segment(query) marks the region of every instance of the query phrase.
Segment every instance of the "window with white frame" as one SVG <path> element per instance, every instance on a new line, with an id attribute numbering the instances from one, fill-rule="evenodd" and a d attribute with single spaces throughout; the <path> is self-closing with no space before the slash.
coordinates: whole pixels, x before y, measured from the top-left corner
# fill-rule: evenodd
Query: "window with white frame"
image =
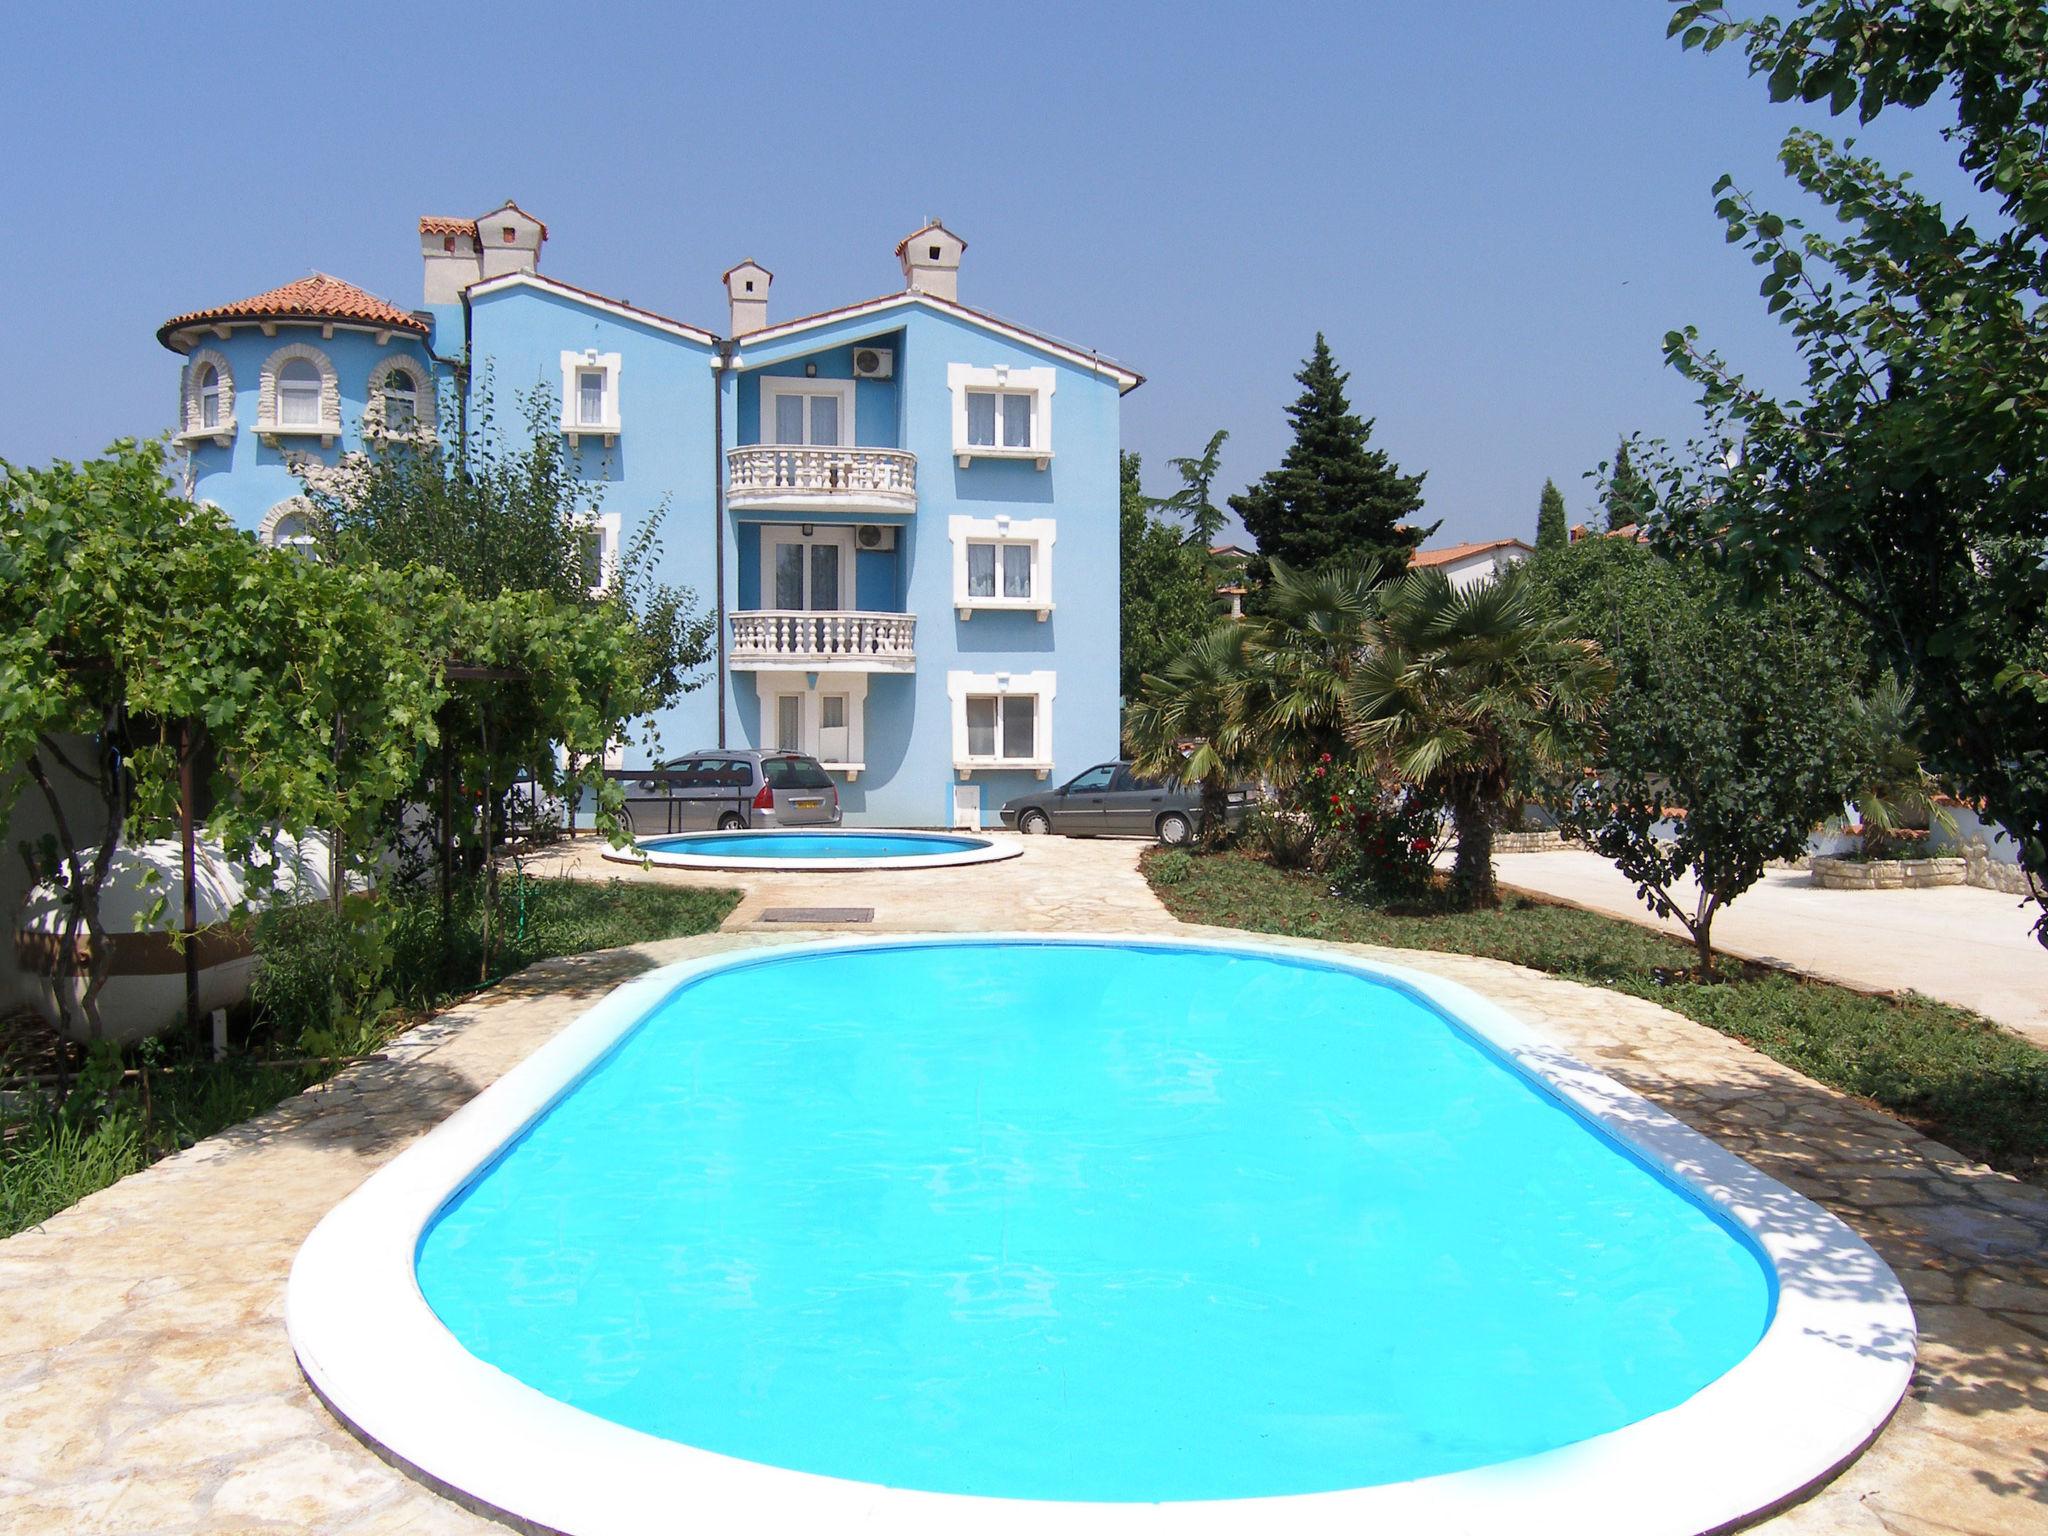
<path id="1" fill-rule="evenodd" d="M 1056 688 L 1056 674 L 1050 670 L 1028 673 L 948 673 L 948 692 L 952 707 L 954 766 L 964 779 L 976 770 L 1023 769 L 1046 778 L 1052 766 L 1052 706 Z"/>
<path id="2" fill-rule="evenodd" d="M 409 357 L 388 356 L 370 371 L 364 425 L 366 433 L 379 433 L 396 437 L 431 437 L 431 395 L 425 369 Z"/>
<path id="3" fill-rule="evenodd" d="M 263 364 L 259 400 L 258 429 L 263 435 L 318 436 L 326 446 L 340 433 L 340 400 L 335 366 L 325 353 L 307 344 L 295 343 L 278 348 Z"/>
<path id="4" fill-rule="evenodd" d="M 1055 519 L 980 518 L 954 516 L 948 519 L 952 547 L 954 602 L 959 617 L 966 620 L 979 610 L 1033 611 L 1042 622 L 1052 611 L 1052 549 L 1056 534 Z"/>
<path id="5" fill-rule="evenodd" d="M 582 576 L 593 596 L 603 593 L 617 578 L 621 523 L 620 514 L 593 512 L 584 514 L 580 521 L 579 556 Z"/>
<path id="6" fill-rule="evenodd" d="M 784 446 L 839 447 L 853 445 L 854 381 L 765 376 L 761 380 L 761 442 Z"/>
<path id="7" fill-rule="evenodd" d="M 762 742 L 775 751 L 799 752 L 813 757 L 829 769 L 855 779 L 864 768 L 864 711 L 868 682 L 867 674 L 820 671 L 812 682 L 801 675 L 773 678 L 774 687 L 764 680 L 761 707 Z"/>
<path id="8" fill-rule="evenodd" d="M 1057 371 L 1049 367 L 975 366 L 957 363 L 948 365 L 948 382 L 952 397 L 954 453 L 962 468 L 977 458 L 1031 459 L 1041 469 L 1048 467 L 1052 452 L 1051 413 Z"/>
<path id="9" fill-rule="evenodd" d="M 234 430 L 234 386 L 231 372 L 223 355 L 210 349 L 203 349 L 192 354 L 188 363 L 184 384 L 181 436 L 188 438 L 212 437 L 218 445 L 225 446 Z"/>
<path id="10" fill-rule="evenodd" d="M 621 353 L 601 353 L 590 349 L 580 352 L 565 351 L 560 354 L 562 373 L 562 429 L 574 445 L 585 436 L 602 436 L 608 445 L 621 431 L 620 393 Z"/>

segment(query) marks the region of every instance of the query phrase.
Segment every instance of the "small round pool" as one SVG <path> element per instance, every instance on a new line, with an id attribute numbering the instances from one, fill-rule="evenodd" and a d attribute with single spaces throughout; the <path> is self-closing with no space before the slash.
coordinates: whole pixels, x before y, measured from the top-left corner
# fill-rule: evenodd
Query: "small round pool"
<path id="1" fill-rule="evenodd" d="M 949 868 L 1012 859 L 1022 852 L 1021 845 L 965 835 L 929 832 L 833 829 L 810 830 L 719 831 L 646 838 L 625 849 L 604 851 L 608 859 L 686 869 L 827 872 Z"/>
<path id="2" fill-rule="evenodd" d="M 686 1506 L 700 1528 L 1040 1531 L 1392 1530 L 1678 1536 L 1722 1528 L 1823 1476 L 1866 1444 L 1902 1394 L 1914 1355 L 1912 1313 L 1882 1260 L 1838 1222 L 1462 988 L 1417 973 L 1274 946 L 971 936 L 802 945 L 685 964 L 624 987 L 330 1214 L 295 1266 L 287 1321 L 308 1374 L 338 1410 L 396 1456 L 498 1508 L 572 1534 L 652 1529 Z"/>

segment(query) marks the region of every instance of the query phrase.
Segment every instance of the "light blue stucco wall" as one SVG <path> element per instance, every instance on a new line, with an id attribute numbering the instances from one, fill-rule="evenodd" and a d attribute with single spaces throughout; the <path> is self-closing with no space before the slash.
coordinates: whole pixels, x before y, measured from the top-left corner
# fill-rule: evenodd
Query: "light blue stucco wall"
<path id="1" fill-rule="evenodd" d="M 513 285 L 478 297 L 471 302 L 472 411 L 488 389 L 499 429 L 523 432 L 520 400 L 538 390 L 548 403 L 551 420 L 559 420 L 563 352 L 619 353 L 618 408 L 621 431 L 612 445 L 588 436 L 571 452 L 571 464 L 591 490 L 591 508 L 620 516 L 621 541 L 628 541 L 650 515 L 662 513 L 657 579 L 694 591 L 700 612 L 711 612 L 715 599 L 713 452 L 714 346 L 544 290 Z M 708 668 L 703 684 L 655 719 L 656 742 L 629 742 L 627 760 L 635 765 L 715 742 L 718 693 Z"/>
<path id="2" fill-rule="evenodd" d="M 760 525 L 773 522 L 895 522 L 898 548 L 856 554 L 853 598 L 861 609 L 917 615 L 915 672 L 870 676 L 864 720 L 864 773 L 840 791 L 849 818 L 876 824 L 942 826 L 951 816 L 956 775 L 947 673 L 1058 672 L 1050 713 L 1055 782 L 1117 752 L 1119 395 L 1114 379 L 923 302 L 817 325 L 771 344 L 742 345 L 733 367 L 715 369 L 716 346 L 556 292 L 518 284 L 473 298 L 468 317 L 473 430 L 488 387 L 498 429 L 512 443 L 524 432 L 518 396 L 538 388 L 558 413 L 563 351 L 619 352 L 620 435 L 611 447 L 587 437 L 573 457 L 598 509 L 619 514 L 625 540 L 658 508 L 664 509 L 657 577 L 692 590 L 708 614 L 718 593 L 715 404 L 722 400 L 724 447 L 759 441 L 762 374 L 850 378 L 854 343 L 893 348 L 895 378 L 856 381 L 856 445 L 903 447 L 918 456 L 918 507 L 908 516 L 728 513 L 724 541 L 724 585 L 731 610 L 761 606 Z M 238 388 L 233 446 L 193 450 L 193 490 L 253 531 L 273 506 L 301 491 L 279 451 L 262 447 L 253 432 L 258 372 L 267 353 L 293 340 L 317 339 L 318 328 L 280 325 L 275 339 L 250 326 L 203 344 L 227 355 Z M 1056 518 L 1051 615 L 984 612 L 962 621 L 953 606 L 950 516 Z M 1051 463 L 978 460 L 963 468 L 954 459 L 947 364 L 1054 368 Z M 722 690 L 708 668 L 705 683 L 657 719 L 658 746 L 634 739 L 628 763 L 718 744 L 721 695 L 728 746 L 762 743 L 761 686 L 754 673 L 729 671 Z M 321 344 L 336 366 L 343 403 L 343 438 L 323 459 L 358 446 L 368 373 L 384 353 L 369 335 L 340 331 Z M 1044 787 L 1031 772 L 973 773 L 986 825 L 1007 797 Z M 430 349 L 450 358 L 464 351 L 462 307 L 438 306 Z M 430 345 L 398 336 L 390 344 L 426 362 Z M 441 388 L 453 388 L 453 369 L 436 369 Z"/>
<path id="3" fill-rule="evenodd" d="M 742 346 L 728 442 L 758 441 L 760 374 L 801 375 L 808 360 L 823 378 L 849 376 L 852 342 L 895 346 L 899 445 L 918 456 L 918 509 L 900 528 L 895 570 L 901 596 L 874 607 L 917 614 L 915 672 L 871 678 L 865 715 L 865 774 L 841 793 L 849 815 L 891 825 L 941 825 L 950 819 L 956 775 L 947 673 L 1058 672 L 1057 691 L 1051 706 L 1054 782 L 1117 753 L 1119 620 L 1118 495 L 1119 395 L 1115 381 L 950 313 L 919 306 L 827 324 L 769 346 Z M 1030 613 L 979 613 L 963 621 L 954 608 L 949 520 L 954 515 L 989 517 L 1054 518 L 1053 612 L 1043 623 Z M 962 468 L 953 457 L 952 401 L 946 375 L 948 364 L 1055 368 L 1051 460 L 1043 471 L 1030 462 L 977 460 Z M 759 744 L 765 737 L 756 678 L 737 672 L 729 696 L 735 744 Z M 980 787 L 984 824 L 993 824 L 1002 801 L 1044 786 L 1032 772 L 976 772 L 968 782 Z M 731 581 L 742 605 L 759 604 L 759 549 L 735 538 Z M 887 446 L 868 435 L 873 422 L 864 397 L 856 400 L 862 445 Z"/>
<path id="4" fill-rule="evenodd" d="M 275 505 L 302 494 L 304 487 L 285 462 L 287 454 L 335 464 L 343 452 L 363 448 L 361 429 L 370 372 L 386 357 L 399 352 L 432 371 L 425 341 L 398 331 L 381 347 L 372 333 L 341 329 L 323 338 L 320 326 L 277 323 L 275 336 L 265 336 L 255 323 L 234 326 L 225 340 L 206 331 L 194 350 L 215 352 L 226 359 L 234 387 L 232 410 L 235 430 L 228 447 L 217 447 L 210 439 L 197 439 L 187 446 L 192 498 L 217 504 L 239 528 L 255 532 Z M 334 365 L 341 413 L 341 435 L 333 446 L 323 449 L 317 436 L 280 438 L 278 447 L 265 446 L 256 432 L 263 362 L 281 348 L 296 344 L 315 347 Z M 181 426 L 183 370 L 174 383 L 179 390 Z"/>

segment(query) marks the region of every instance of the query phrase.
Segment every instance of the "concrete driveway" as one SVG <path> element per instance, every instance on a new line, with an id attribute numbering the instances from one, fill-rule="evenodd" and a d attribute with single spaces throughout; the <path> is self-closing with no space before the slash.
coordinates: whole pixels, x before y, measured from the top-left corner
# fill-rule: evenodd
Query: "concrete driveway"
<path id="1" fill-rule="evenodd" d="M 1971 1009 L 2048 1047 L 2048 953 L 2029 931 L 2038 909 L 2011 896 L 1971 886 L 1859 891 L 1823 889 L 1803 870 L 1773 870 L 1717 917 L 1712 931 L 1717 951 L 1777 963 L 1856 988 L 1914 992 Z M 1496 866 L 1501 883 L 1684 936 L 1677 922 L 1657 923 L 1613 864 L 1589 851 L 1567 850 L 1501 855 Z"/>

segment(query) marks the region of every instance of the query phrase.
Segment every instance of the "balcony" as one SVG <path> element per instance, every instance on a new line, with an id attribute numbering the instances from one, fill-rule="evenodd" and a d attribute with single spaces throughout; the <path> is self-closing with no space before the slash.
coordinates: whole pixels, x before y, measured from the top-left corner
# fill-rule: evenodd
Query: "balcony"
<path id="1" fill-rule="evenodd" d="M 732 613 L 729 664 L 734 671 L 911 672 L 914 668 L 914 614 L 840 610 L 755 610 Z"/>
<path id="2" fill-rule="evenodd" d="M 728 505 L 734 510 L 895 514 L 914 512 L 916 505 L 916 456 L 908 451 L 881 448 L 786 446 L 763 444 L 728 450 Z"/>

